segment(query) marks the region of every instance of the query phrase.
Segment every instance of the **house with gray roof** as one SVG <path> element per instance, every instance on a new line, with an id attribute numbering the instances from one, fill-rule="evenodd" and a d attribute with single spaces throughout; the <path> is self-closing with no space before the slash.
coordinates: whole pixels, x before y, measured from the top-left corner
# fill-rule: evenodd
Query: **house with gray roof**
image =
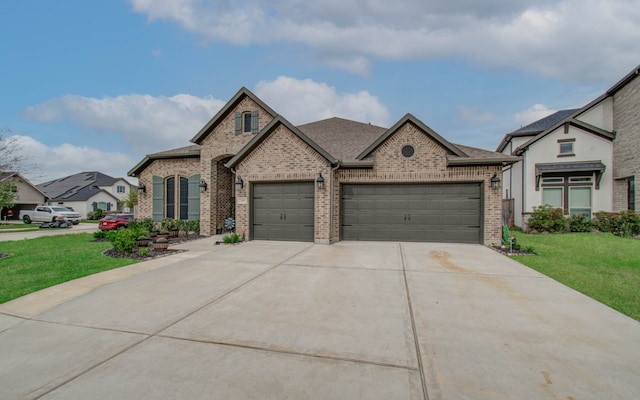
<path id="1" fill-rule="evenodd" d="M 7 183 L 11 185 L 11 189 L 17 194 L 14 206 L 9 208 L 4 208 L 0 210 L 0 215 L 2 220 L 19 220 L 19 215 L 21 210 L 33 210 L 38 205 L 44 204 L 48 199 L 47 195 L 40 190 L 27 179 L 17 172 L 0 172 L 0 183 Z"/>
<path id="2" fill-rule="evenodd" d="M 329 244 L 341 240 L 418 241 L 477 243 L 501 242 L 501 192 L 499 188 L 503 167 L 520 159 L 516 156 L 453 144 L 411 114 L 407 114 L 389 128 L 340 118 L 332 118 L 296 126 L 277 113 L 245 87 L 241 88 L 229 101 L 191 140 L 194 145 L 148 155 L 129 171 L 129 175 L 139 179 L 139 216 L 160 220 L 164 218 L 200 219 L 201 234 L 208 235 L 223 231 L 225 218 L 235 217 L 235 231 L 250 240 L 294 240 Z"/>
<path id="3" fill-rule="evenodd" d="M 99 209 L 106 211 L 122 211 L 131 212 L 132 210 L 125 208 L 124 201 L 131 192 L 133 186 L 125 178 L 115 178 L 97 171 L 82 172 L 36 185 L 36 187 L 49 197 L 48 205 L 59 205 L 72 208 L 86 219 L 89 212 L 94 212 Z"/>
<path id="4" fill-rule="evenodd" d="M 519 156 L 521 160 L 503 168 L 503 196 L 506 221 L 523 228 L 534 207 L 546 204 L 563 209 L 566 216 L 583 214 L 590 218 L 595 211 L 609 211 L 635 210 L 638 195 L 635 191 L 635 181 L 640 171 L 640 158 L 636 156 L 640 150 L 640 79 L 636 79 L 640 70 L 637 66 L 633 71 L 600 96 L 581 108 L 559 111 L 504 136 L 496 151 L 506 155 Z"/>

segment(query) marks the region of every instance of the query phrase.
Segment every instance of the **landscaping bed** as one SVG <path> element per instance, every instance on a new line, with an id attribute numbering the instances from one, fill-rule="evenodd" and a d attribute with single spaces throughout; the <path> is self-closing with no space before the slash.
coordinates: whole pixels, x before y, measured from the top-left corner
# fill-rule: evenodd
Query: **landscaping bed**
<path id="1" fill-rule="evenodd" d="M 183 250 L 172 249 L 162 250 L 156 250 L 151 247 L 151 242 L 148 246 L 137 246 L 130 252 L 120 251 L 113 248 L 108 249 L 103 252 L 103 255 L 115 258 L 126 258 L 140 261 L 144 261 L 176 254 L 185 251 Z M 170 246 L 194 240 L 200 239 L 204 237 L 198 234 L 191 234 L 170 238 L 168 238 L 169 247 Z M 96 241 L 103 241 L 107 242 L 108 240 L 104 238 L 96 239 Z M 148 249 L 148 253 L 139 251 L 142 249 Z"/>

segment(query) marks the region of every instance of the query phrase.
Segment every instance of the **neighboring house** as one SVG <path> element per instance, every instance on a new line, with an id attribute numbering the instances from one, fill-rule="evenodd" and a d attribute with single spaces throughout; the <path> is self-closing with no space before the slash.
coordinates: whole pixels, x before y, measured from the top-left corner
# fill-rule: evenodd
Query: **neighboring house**
<path id="1" fill-rule="evenodd" d="M 123 178 L 115 178 L 99 172 L 94 171 L 90 172 L 83 172 L 37 185 L 40 190 L 50 197 L 49 205 L 60 205 L 72 208 L 86 218 L 89 212 L 94 212 L 99 209 L 106 211 L 129 211 L 124 205 L 124 201 L 135 187 Z"/>
<path id="2" fill-rule="evenodd" d="M 524 226 L 534 207 L 545 204 L 564 209 L 566 215 L 586 214 L 589 218 L 596 211 L 617 211 L 635 208 L 637 197 L 635 190 L 635 178 L 640 170 L 640 160 L 637 155 L 640 150 L 640 80 L 635 80 L 638 74 L 638 67 L 606 92 L 580 109 L 560 111 L 506 135 L 496 150 L 506 155 L 520 156 L 522 160 L 503 168 L 503 198 L 516 226 Z"/>
<path id="3" fill-rule="evenodd" d="M 200 219 L 201 234 L 210 235 L 223 230 L 225 218 L 236 215 L 236 232 L 245 234 L 249 240 L 294 240 L 329 243 L 341 240 L 387 240 L 483 243 L 501 242 L 501 193 L 499 183 L 503 166 L 518 161 L 516 157 L 450 143 L 409 113 L 389 129 L 339 118 L 332 118 L 299 126 L 293 125 L 244 87 L 191 139 L 195 145 L 148 155 L 130 171 L 128 175 L 139 178 L 139 217 Z"/>
<path id="4" fill-rule="evenodd" d="M 48 199 L 48 197 L 28 180 L 16 172 L 8 172 L 4 173 L 0 173 L 0 182 L 9 182 L 13 185 L 12 189 L 18 194 L 14 206 L 10 208 L 0 210 L 2 220 L 9 219 L 18 220 L 19 218 L 20 210 L 33 210 L 38 205 L 44 204 Z"/>
<path id="5" fill-rule="evenodd" d="M 613 99 L 613 126 L 616 133 L 613 149 L 614 164 L 613 173 L 614 182 L 613 203 L 613 211 L 630 210 L 637 210 L 636 204 L 640 204 L 640 192 L 635 189 L 637 183 L 640 179 L 640 64 L 606 92 L 605 96 Z"/>

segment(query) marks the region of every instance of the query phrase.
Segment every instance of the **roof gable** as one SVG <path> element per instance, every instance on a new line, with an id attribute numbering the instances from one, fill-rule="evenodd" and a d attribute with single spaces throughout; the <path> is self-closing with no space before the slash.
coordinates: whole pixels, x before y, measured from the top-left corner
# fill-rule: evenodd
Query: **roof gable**
<path id="1" fill-rule="evenodd" d="M 570 117 L 537 135 L 515 149 L 514 153 L 517 155 L 522 155 L 529 147 L 564 125 L 567 127 L 569 126 L 573 126 L 578 128 L 585 132 L 611 140 L 615 139 L 615 134 L 571 117 Z"/>
<path id="2" fill-rule="evenodd" d="M 129 176 L 136 177 L 155 160 L 162 159 L 192 158 L 199 158 L 201 153 L 201 145 L 192 145 L 183 147 L 146 155 L 144 159 L 134 166 L 127 174 Z"/>
<path id="3" fill-rule="evenodd" d="M 228 168 L 233 168 L 247 156 L 279 126 L 283 125 L 333 165 L 338 161 L 334 157 L 312 140 L 299 129 L 293 125 L 280 115 L 277 115 L 269 124 L 250 141 L 233 157 L 224 165 Z"/>
<path id="4" fill-rule="evenodd" d="M 39 193 L 45 198 L 51 198 L 30 181 L 17 172 L 3 172 L 1 173 L 0 174 L 0 182 L 7 181 L 12 178 L 18 179 L 23 183 L 29 186 Z"/>
<path id="5" fill-rule="evenodd" d="M 243 86 L 234 96 L 231 100 L 224 105 L 214 116 L 190 141 L 197 144 L 202 144 L 203 140 L 211 133 L 222 120 L 226 118 L 231 111 L 246 97 L 250 98 L 250 99 L 261 107 L 273 117 L 277 115 L 271 108 L 254 94 Z"/>
<path id="6" fill-rule="evenodd" d="M 448 153 L 461 157 L 466 157 L 466 154 L 438 134 L 411 114 L 406 114 L 403 118 L 385 132 L 376 140 L 356 157 L 357 160 L 362 160 L 371 155 L 371 153 L 398 131 L 403 126 L 408 123 L 412 124 L 415 126 L 426 135 L 445 149 L 446 149 Z"/>
<path id="7" fill-rule="evenodd" d="M 560 110 L 556 112 L 531 123 L 512 132 L 506 134 L 499 145 L 496 150 L 498 152 L 502 152 L 506 147 L 513 137 L 519 137 L 530 136 L 532 137 L 554 126 L 560 122 L 571 116 L 575 116 L 580 109 L 569 109 L 565 110 Z"/>

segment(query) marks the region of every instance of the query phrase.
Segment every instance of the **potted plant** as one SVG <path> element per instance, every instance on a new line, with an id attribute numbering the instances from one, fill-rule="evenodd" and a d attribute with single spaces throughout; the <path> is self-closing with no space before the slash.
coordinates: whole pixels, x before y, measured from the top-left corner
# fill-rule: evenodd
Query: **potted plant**
<path id="1" fill-rule="evenodd" d="M 159 237 L 153 244 L 153 249 L 156 251 L 163 251 L 167 250 L 169 243 L 167 238 L 165 237 Z"/>
<path id="2" fill-rule="evenodd" d="M 167 239 L 169 236 L 169 232 L 166 230 L 161 230 L 157 233 L 157 237 L 159 238 L 163 238 Z"/>
<path id="3" fill-rule="evenodd" d="M 149 246 L 148 245 L 150 241 L 150 238 L 146 236 L 139 236 L 136 240 L 136 246 L 141 247 Z"/>

